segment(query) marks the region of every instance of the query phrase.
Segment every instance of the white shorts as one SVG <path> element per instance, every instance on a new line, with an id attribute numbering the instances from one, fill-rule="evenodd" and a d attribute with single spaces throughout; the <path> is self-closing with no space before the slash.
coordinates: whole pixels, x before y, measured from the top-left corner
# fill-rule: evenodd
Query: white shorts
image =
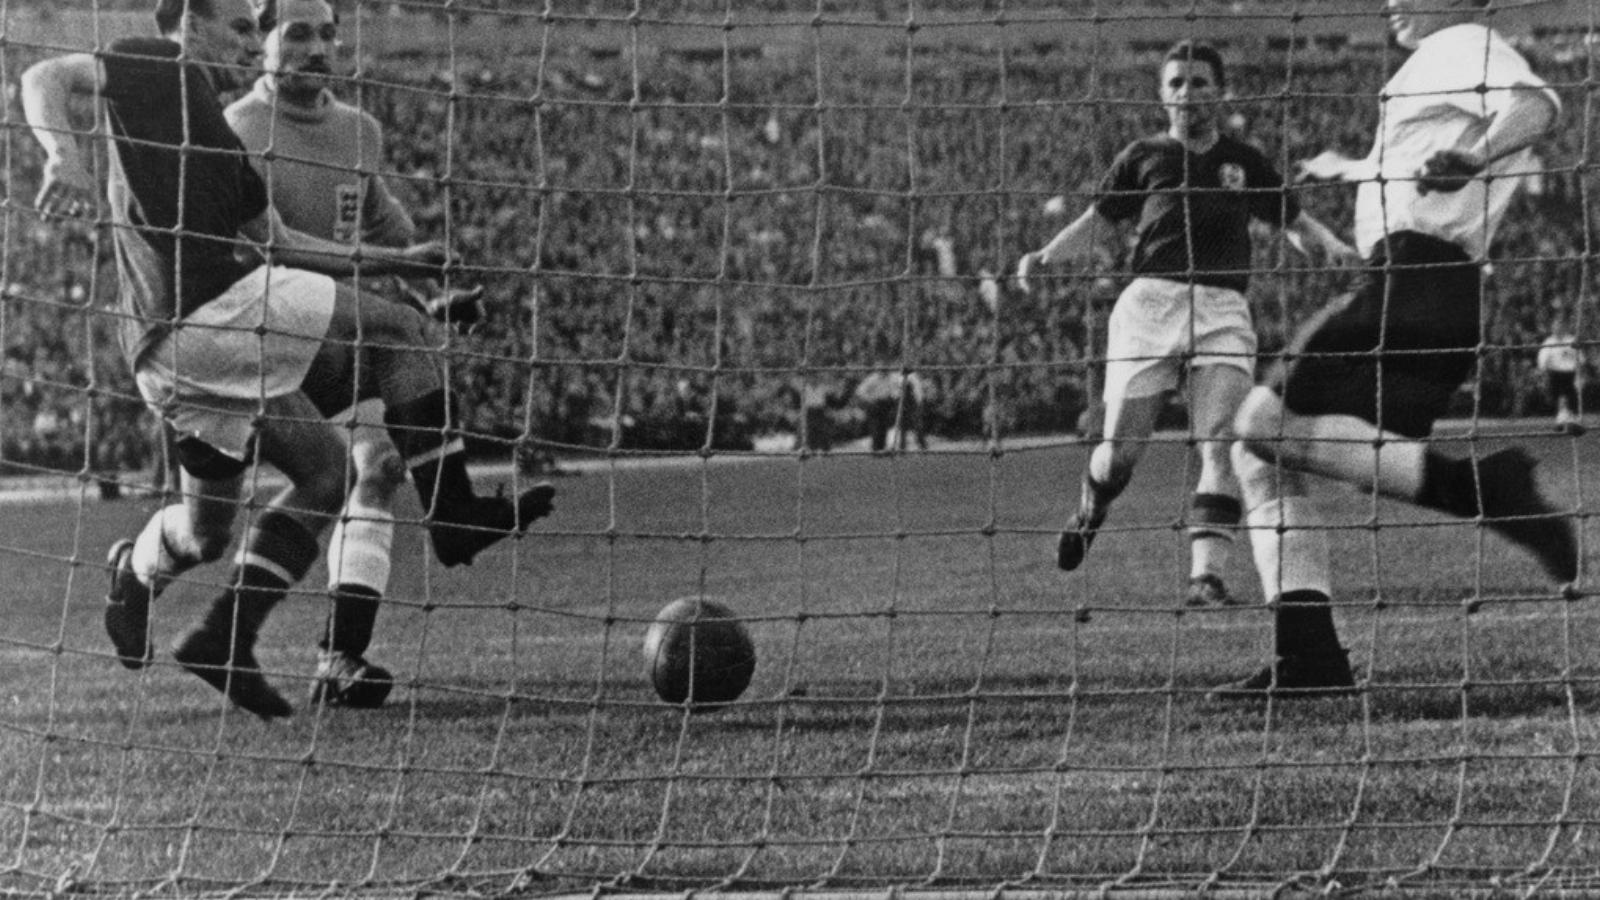
<path id="1" fill-rule="evenodd" d="M 232 458 L 244 460 L 264 401 L 298 392 L 326 336 L 334 309 L 336 290 L 334 279 L 304 270 L 262 266 L 180 321 L 172 331 L 149 350 L 134 375 L 145 403 L 170 422 L 180 437 L 193 436 Z"/>
<path id="2" fill-rule="evenodd" d="M 1108 404 L 1121 399 L 1154 396 L 1177 387 L 1183 366 L 1231 365 L 1253 376 L 1257 339 L 1246 297 L 1235 290 L 1204 285 L 1193 285 L 1157 278 L 1136 278 L 1121 292 L 1109 320 L 1104 399 Z"/>

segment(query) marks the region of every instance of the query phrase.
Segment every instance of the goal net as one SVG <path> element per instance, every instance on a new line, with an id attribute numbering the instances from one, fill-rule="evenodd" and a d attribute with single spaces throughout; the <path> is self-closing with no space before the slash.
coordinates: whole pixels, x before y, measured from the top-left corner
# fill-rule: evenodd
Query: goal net
<path id="1" fill-rule="evenodd" d="M 166 648 L 228 579 L 226 561 L 189 572 L 152 607 L 153 663 L 125 671 L 101 628 L 107 549 L 175 499 L 159 435 L 118 346 L 117 273 L 105 200 L 86 219 L 48 219 L 33 208 L 44 159 L 22 116 L 20 73 L 41 59 L 154 32 L 147 0 L 0 1 L 0 75 L 6 86 L 0 333 L 0 894 L 190 896 L 735 894 L 845 896 L 1254 896 L 1383 891 L 1429 896 L 1581 894 L 1600 891 L 1600 616 L 1591 600 L 1559 597 L 1530 559 L 1481 527 L 1348 489 L 1318 486 L 1335 564 L 1334 613 L 1358 676 L 1353 697 L 1220 705 L 1205 694 L 1272 658 L 1272 620 L 1242 538 L 1225 574 L 1238 606 L 1186 608 L 1195 438 L 1178 391 L 1083 569 L 1057 571 L 1054 539 L 1074 510 L 1094 431 L 1109 314 L 1126 260 L 1053 270 L 1028 294 L 1008 283 L 1018 260 L 1079 215 L 1122 146 L 1166 127 L 1154 77 L 1168 45 L 1188 36 L 1218 45 L 1230 63 L 1225 125 L 1285 170 L 1325 149 L 1366 153 L 1385 81 L 1400 62 L 1379 0 L 814 0 L 338 0 L 343 55 L 333 90 L 382 124 L 381 176 L 419 227 L 460 254 L 459 282 L 486 285 L 487 319 L 471 334 L 439 334 L 478 477 L 515 491 L 546 478 L 558 488 L 555 514 L 461 569 L 434 562 L 416 500 L 400 499 L 391 578 L 367 657 L 395 672 L 397 686 L 381 710 L 326 708 L 306 702 L 329 604 L 323 564 L 293 588 L 262 633 L 256 656 L 297 714 L 270 724 L 248 716 L 177 666 Z M 1432 440 L 1462 455 L 1519 443 L 1540 459 L 1539 482 L 1587 537 L 1600 458 L 1593 437 L 1560 428 L 1537 350 L 1563 326 L 1580 350 L 1594 342 L 1597 294 L 1594 4 L 1529 0 L 1491 14 L 1565 103 L 1492 250 L 1477 368 Z M 684 596 L 717 601 L 738 615 L 756 644 L 756 675 L 738 700 L 713 710 L 660 700 L 639 649 L 657 611 Z M 1264 370 L 1299 325 L 1347 289 L 1352 278 L 1261 234 L 1249 275 Z M 1347 237 L 1354 193 L 1347 185 L 1302 186 L 1295 196 Z M 86 102 L 76 126 L 104 176 L 107 131 Z M 250 474 L 241 524 L 284 484 L 265 468 Z"/>

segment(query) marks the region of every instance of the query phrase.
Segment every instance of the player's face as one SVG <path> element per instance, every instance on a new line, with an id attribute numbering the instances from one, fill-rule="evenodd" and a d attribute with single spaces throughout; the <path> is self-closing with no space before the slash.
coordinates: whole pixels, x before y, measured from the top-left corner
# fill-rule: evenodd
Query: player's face
<path id="1" fill-rule="evenodd" d="M 255 77 L 260 61 L 262 46 L 254 11 L 249 0 L 213 0 L 211 17 L 187 14 L 184 35 L 184 49 L 196 62 L 209 65 L 219 90 L 228 90 L 246 85 Z"/>
<path id="2" fill-rule="evenodd" d="M 1441 29 L 1465 20 L 1472 11 L 1466 0 L 1387 0 L 1390 32 L 1401 46 L 1413 50 L 1424 38 Z"/>
<path id="3" fill-rule="evenodd" d="M 278 92 L 293 95 L 315 95 L 321 91 L 333 71 L 333 63 L 338 45 L 338 31 L 331 6 L 323 0 L 287 0 L 279 5 L 277 23 L 267 37 L 265 47 L 265 69 L 274 76 Z"/>
<path id="4" fill-rule="evenodd" d="M 1192 133 L 1197 129 L 1204 129 L 1214 123 L 1217 104 L 1221 97 L 1221 89 L 1211 64 L 1198 60 L 1170 60 L 1161 69 L 1160 96 L 1173 128 L 1184 133 Z"/>

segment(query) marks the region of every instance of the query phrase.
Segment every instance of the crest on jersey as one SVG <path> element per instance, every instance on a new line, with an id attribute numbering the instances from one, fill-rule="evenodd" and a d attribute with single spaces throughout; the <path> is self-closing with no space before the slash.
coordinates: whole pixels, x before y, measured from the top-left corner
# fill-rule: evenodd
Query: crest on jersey
<path id="1" fill-rule="evenodd" d="M 1228 161 L 1219 167 L 1218 174 L 1220 183 L 1224 188 L 1232 190 L 1240 190 L 1246 187 L 1246 175 L 1242 166 Z"/>

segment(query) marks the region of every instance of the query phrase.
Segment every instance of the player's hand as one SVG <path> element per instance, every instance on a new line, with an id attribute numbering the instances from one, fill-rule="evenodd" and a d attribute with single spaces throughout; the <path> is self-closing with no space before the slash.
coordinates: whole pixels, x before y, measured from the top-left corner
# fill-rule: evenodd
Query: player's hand
<path id="1" fill-rule="evenodd" d="M 1038 251 L 1024 253 L 1019 260 L 1013 281 L 1015 288 L 1025 295 L 1031 295 L 1031 279 L 1037 269 L 1041 268 L 1045 265 L 1043 257 Z"/>
<path id="2" fill-rule="evenodd" d="M 47 217 L 77 218 L 92 213 L 95 207 L 96 185 L 92 175 L 78 162 L 59 158 L 52 158 L 45 163 L 42 178 L 42 185 L 35 202 L 36 208 Z"/>
<path id="3" fill-rule="evenodd" d="M 431 241 L 408 246 L 398 251 L 391 260 L 393 267 L 389 273 L 407 277 L 442 277 L 446 269 L 453 264 L 454 260 L 443 242 Z"/>
<path id="4" fill-rule="evenodd" d="M 443 291 L 438 295 L 427 300 L 425 304 L 428 313 L 433 319 L 466 335 L 472 334 L 486 316 L 486 308 L 483 300 L 484 288 L 481 284 L 470 287 L 455 287 Z"/>
<path id="5" fill-rule="evenodd" d="M 1312 158 L 1299 162 L 1296 167 L 1296 182 L 1338 181 L 1348 179 L 1358 162 L 1334 150 L 1326 150 Z"/>
<path id="6" fill-rule="evenodd" d="M 1417 173 L 1417 190 L 1422 196 L 1434 191 L 1444 193 L 1453 193 L 1463 188 L 1486 169 L 1486 162 L 1480 157 L 1467 151 L 1452 149 L 1445 149 L 1437 152 L 1426 160 Z"/>
<path id="7" fill-rule="evenodd" d="M 1360 267 L 1364 262 L 1362 255 L 1352 246 L 1344 241 L 1336 239 L 1324 246 L 1328 264 L 1333 267 L 1342 269 Z"/>

